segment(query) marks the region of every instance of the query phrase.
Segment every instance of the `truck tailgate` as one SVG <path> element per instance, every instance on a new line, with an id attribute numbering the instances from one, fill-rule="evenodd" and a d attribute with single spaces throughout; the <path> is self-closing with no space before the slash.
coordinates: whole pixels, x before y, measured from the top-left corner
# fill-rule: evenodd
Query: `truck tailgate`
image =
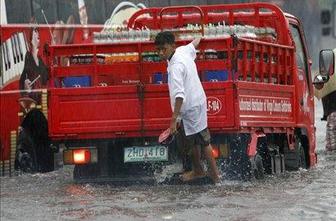
<path id="1" fill-rule="evenodd" d="M 49 128 L 51 136 L 55 138 L 59 138 L 72 136 L 75 138 L 106 138 L 120 136 L 150 136 L 157 135 L 169 126 L 171 114 L 171 109 L 168 96 L 168 87 L 164 85 L 147 85 L 143 86 L 135 85 L 123 85 L 123 86 L 84 88 L 55 88 L 50 90 L 49 97 L 49 117 Z M 204 86 L 208 99 L 207 103 L 208 107 L 208 116 L 209 127 L 214 130 L 219 130 L 226 127 L 232 127 L 234 123 L 234 115 L 233 94 L 232 85 L 227 82 L 221 83 L 205 83 Z"/>

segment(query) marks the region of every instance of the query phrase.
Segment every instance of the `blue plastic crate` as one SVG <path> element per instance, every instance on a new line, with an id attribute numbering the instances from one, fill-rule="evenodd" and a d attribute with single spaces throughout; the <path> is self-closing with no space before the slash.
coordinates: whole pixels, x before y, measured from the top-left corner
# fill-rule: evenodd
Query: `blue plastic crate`
<path id="1" fill-rule="evenodd" d="M 91 77 L 89 76 L 76 76 L 72 77 L 67 77 L 63 78 L 63 79 L 62 83 L 63 87 L 89 87 L 91 84 Z"/>
<path id="2" fill-rule="evenodd" d="M 158 73 L 154 73 L 153 76 L 153 82 L 154 84 L 158 84 L 167 83 L 168 75 L 166 74 L 160 73 L 162 72 L 156 72 Z"/>
<path id="3" fill-rule="evenodd" d="M 228 71 L 224 70 L 219 70 L 217 71 L 205 71 L 204 77 L 204 81 L 210 81 L 214 82 L 219 81 L 226 81 L 228 78 Z"/>

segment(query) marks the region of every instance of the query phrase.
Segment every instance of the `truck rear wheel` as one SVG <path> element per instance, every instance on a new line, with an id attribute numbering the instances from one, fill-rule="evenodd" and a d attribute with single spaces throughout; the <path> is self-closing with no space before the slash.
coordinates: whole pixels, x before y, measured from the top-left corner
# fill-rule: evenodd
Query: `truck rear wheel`
<path id="1" fill-rule="evenodd" d="M 263 138 L 258 138 L 257 153 L 260 156 L 262 160 L 262 165 L 264 174 L 272 174 L 272 166 L 270 149 L 269 144 L 268 145 L 266 137 L 261 137 Z"/>
<path id="2" fill-rule="evenodd" d="M 295 171 L 299 169 L 299 168 L 303 168 L 305 169 L 307 168 L 307 164 L 305 151 L 300 138 L 301 137 L 297 136 L 295 138 L 295 149 L 293 150 L 289 150 L 288 147 L 286 147 L 284 152 L 285 156 L 285 166 L 286 170 L 291 171 Z"/>
<path id="3" fill-rule="evenodd" d="M 248 144 L 249 138 L 249 134 L 236 134 L 231 137 L 230 150 L 229 161 L 227 169 L 227 175 L 229 179 L 248 180 L 250 180 L 253 174 L 252 173 L 251 166 L 251 162 L 248 156 L 247 157 L 246 149 Z"/>
<path id="4" fill-rule="evenodd" d="M 254 177 L 257 179 L 263 179 L 264 177 L 265 170 L 263 164 L 263 160 L 261 156 L 258 153 L 254 156 L 253 161 L 255 161 L 251 164 L 254 166 L 252 166 Z"/>

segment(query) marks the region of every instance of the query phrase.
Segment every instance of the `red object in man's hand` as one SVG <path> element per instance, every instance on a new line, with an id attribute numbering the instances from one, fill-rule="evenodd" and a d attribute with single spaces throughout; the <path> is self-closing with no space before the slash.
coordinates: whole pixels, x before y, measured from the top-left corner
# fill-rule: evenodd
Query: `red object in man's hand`
<path id="1" fill-rule="evenodd" d="M 167 129 L 160 134 L 159 137 L 158 142 L 161 143 L 165 141 L 169 136 L 170 134 L 170 128 Z"/>
<path id="2" fill-rule="evenodd" d="M 180 128 L 181 124 L 181 123 L 179 120 L 176 124 L 176 129 L 173 133 L 171 129 L 172 128 L 168 128 L 159 135 L 159 137 L 158 141 L 160 144 L 167 145 L 173 142 L 175 138 L 176 134 L 180 131 L 178 129 Z"/>

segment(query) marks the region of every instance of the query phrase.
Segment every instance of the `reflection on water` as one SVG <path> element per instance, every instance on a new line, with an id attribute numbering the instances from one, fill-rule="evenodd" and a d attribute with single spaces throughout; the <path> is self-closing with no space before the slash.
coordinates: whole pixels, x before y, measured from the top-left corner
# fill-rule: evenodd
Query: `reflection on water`
<path id="1" fill-rule="evenodd" d="M 100 185 L 86 184 L 82 185 L 74 184 L 72 178 L 72 167 L 67 167 L 47 174 L 23 175 L 15 177 L 0 177 L 1 189 L 0 195 L 1 201 L 1 221 L 10 220 L 128 220 L 250 220 L 336 220 L 336 152 L 327 154 L 324 150 L 324 137 L 325 125 L 317 121 L 318 165 L 313 169 L 287 173 L 277 176 L 269 176 L 260 181 L 245 182 L 223 181 L 219 186 L 140 186 L 118 187 L 104 184 Z"/>

